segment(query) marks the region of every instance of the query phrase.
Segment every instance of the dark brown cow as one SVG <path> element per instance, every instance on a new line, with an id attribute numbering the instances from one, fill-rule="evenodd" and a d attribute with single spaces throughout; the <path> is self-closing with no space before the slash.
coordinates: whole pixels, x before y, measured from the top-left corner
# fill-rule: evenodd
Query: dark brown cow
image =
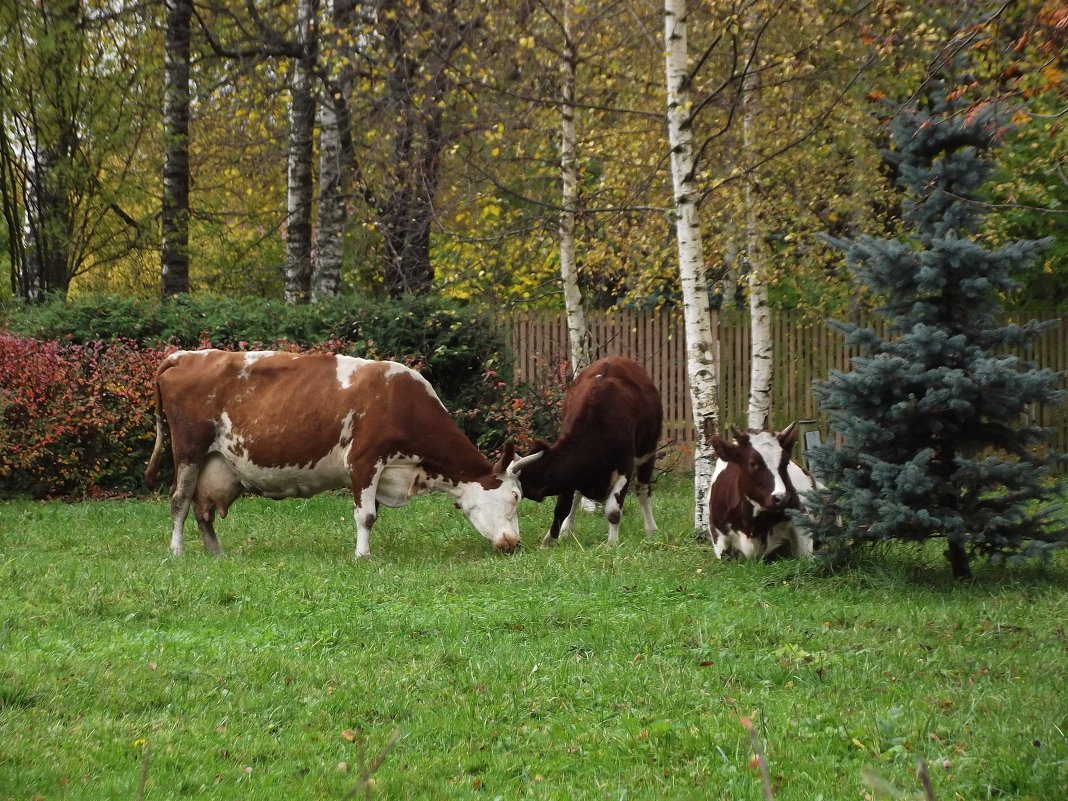
<path id="1" fill-rule="evenodd" d="M 525 497 L 539 502 L 547 496 L 558 496 L 550 529 L 542 545 L 554 544 L 561 532 L 571 531 L 575 509 L 581 496 L 604 503 L 609 526 L 608 543 L 616 544 L 623 502 L 631 480 L 635 481 L 647 534 L 657 530 L 650 503 L 651 481 L 658 442 L 661 434 L 663 414 L 659 393 L 646 371 L 630 359 L 610 357 L 597 361 L 579 373 L 568 388 L 563 402 L 561 431 L 553 444 L 539 442 L 532 454 L 522 460 L 521 480 Z M 528 462 L 536 454 L 543 454 L 538 461 Z"/>
<path id="2" fill-rule="evenodd" d="M 708 518 L 709 534 L 716 556 L 736 555 L 746 559 L 790 555 L 802 557 L 812 555 L 812 539 L 798 528 L 787 510 L 802 508 L 800 493 L 815 487 L 813 479 L 790 459 L 798 431 L 792 423 L 780 433 L 767 432 L 734 433 L 735 442 L 728 442 L 717 436 L 710 438 L 718 458 L 708 493 Z"/>
<path id="3" fill-rule="evenodd" d="M 412 497 L 434 489 L 449 493 L 477 530 L 500 551 L 512 551 L 519 542 L 517 507 L 521 494 L 509 444 L 500 462 L 493 467 L 460 431 L 426 379 L 402 364 L 325 354 L 203 351 L 178 351 L 162 361 L 155 378 L 157 440 L 144 477 L 151 487 L 156 484 L 166 422 L 170 428 L 175 475 L 171 498 L 172 553 L 184 554 L 183 528 L 190 506 L 195 506 L 197 523 L 207 550 L 222 553 L 213 525 L 215 513 L 225 516 L 230 504 L 244 491 L 272 498 L 309 497 L 325 490 L 350 487 L 354 497 L 357 557 L 370 556 L 369 537 L 379 506 L 403 506 Z"/>

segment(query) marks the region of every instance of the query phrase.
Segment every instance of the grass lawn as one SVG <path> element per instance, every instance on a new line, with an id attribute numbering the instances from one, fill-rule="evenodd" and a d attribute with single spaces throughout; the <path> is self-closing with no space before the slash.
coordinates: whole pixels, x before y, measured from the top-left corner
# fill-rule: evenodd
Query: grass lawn
<path id="1" fill-rule="evenodd" d="M 660 480 L 653 500 L 661 532 L 646 539 L 635 500 L 628 499 L 618 548 L 606 548 L 604 518 L 583 513 L 573 539 L 548 552 L 534 547 L 548 526 L 552 503 L 520 507 L 526 549 L 514 557 L 496 555 L 443 495 L 418 499 L 405 509 L 384 509 L 371 537 L 372 559 L 355 562 L 349 497 L 329 494 L 305 501 L 241 500 L 218 528 L 228 558 L 207 557 L 189 522 L 186 558 L 170 557 L 167 506 L 162 499 L 81 503 L 0 503 L 0 799 L 332 799 L 352 795 L 380 799 L 764 799 L 742 715 L 753 719 L 770 764 L 776 800 L 873 798 L 870 771 L 917 798 L 916 759 L 926 759 L 938 799 L 1068 799 L 1068 557 L 1046 567 L 1006 570 L 979 567 L 975 582 L 953 583 L 937 549 L 890 551 L 865 568 L 833 574 L 793 561 L 765 564 L 717 563 L 708 547 L 691 540 L 691 489 L 684 477 Z M 396 738 L 365 787 L 360 774 Z"/>

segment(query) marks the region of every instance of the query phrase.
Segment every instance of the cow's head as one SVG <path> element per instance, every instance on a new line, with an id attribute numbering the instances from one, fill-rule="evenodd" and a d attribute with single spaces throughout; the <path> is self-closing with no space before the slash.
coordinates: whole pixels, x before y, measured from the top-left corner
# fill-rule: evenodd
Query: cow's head
<path id="1" fill-rule="evenodd" d="M 779 433 L 764 431 L 749 434 L 732 431 L 735 442 L 728 442 L 717 436 L 712 436 L 712 445 L 718 457 L 737 466 L 740 471 L 743 490 L 753 504 L 762 509 L 779 510 L 798 505 L 798 496 L 789 477 L 788 470 L 792 449 L 797 436 L 796 423 L 792 423 Z"/>
<path id="2" fill-rule="evenodd" d="M 517 473 L 530 458 L 515 460 L 514 444 L 508 442 L 493 469 L 493 473 L 469 484 L 457 500 L 457 504 L 480 534 L 492 542 L 495 550 L 502 552 L 513 552 L 520 543 L 517 509 L 522 496 L 522 490 Z"/>
<path id="3" fill-rule="evenodd" d="M 514 469 L 519 476 L 524 497 L 540 503 L 547 496 L 551 494 L 547 469 L 548 463 L 544 458 L 549 452 L 552 446 L 543 440 L 537 439 L 531 453 L 515 462 Z"/>

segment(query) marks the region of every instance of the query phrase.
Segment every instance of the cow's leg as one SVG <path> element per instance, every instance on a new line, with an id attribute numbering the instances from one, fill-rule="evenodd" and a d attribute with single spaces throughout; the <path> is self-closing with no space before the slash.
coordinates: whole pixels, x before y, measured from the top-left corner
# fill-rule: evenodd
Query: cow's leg
<path id="1" fill-rule="evenodd" d="M 581 496 L 577 491 L 570 494 L 563 493 L 557 497 L 553 518 L 549 531 L 544 537 L 541 544 L 543 548 L 553 546 L 557 541 L 561 532 L 572 533 L 574 518 Z"/>
<path id="2" fill-rule="evenodd" d="M 643 516 L 644 522 L 644 529 L 647 535 L 658 530 L 652 511 L 651 500 L 651 483 L 653 471 L 655 464 L 655 453 L 638 465 L 635 476 L 636 493 Z"/>
<path id="3" fill-rule="evenodd" d="M 584 504 L 589 499 L 585 499 L 577 490 L 573 495 L 567 513 L 560 526 L 559 533 L 565 535 L 573 534 L 573 530 L 577 512 L 580 506 Z"/>
<path id="4" fill-rule="evenodd" d="M 384 465 L 380 462 L 369 469 L 352 469 L 352 486 L 354 502 L 354 515 L 356 530 L 356 545 L 355 554 L 356 558 L 370 557 L 369 539 L 371 530 L 377 517 L 377 504 L 376 499 L 378 482 Z"/>
<path id="5" fill-rule="evenodd" d="M 719 530 L 715 526 L 710 523 L 709 526 L 710 539 L 712 543 L 715 557 L 722 560 L 723 556 L 729 545 L 728 536 Z"/>
<path id="6" fill-rule="evenodd" d="M 184 556 L 185 550 L 183 538 L 184 524 L 193 500 L 196 488 L 199 471 L 199 464 L 183 463 L 177 467 L 173 491 L 171 495 L 170 506 L 172 525 L 172 537 L 170 547 L 172 554 L 176 556 Z"/>
<path id="7" fill-rule="evenodd" d="M 607 543 L 612 546 L 618 543 L 618 534 L 622 511 L 623 502 L 627 493 L 629 478 L 625 475 L 619 475 L 616 479 L 605 502 L 605 512 L 609 527 Z"/>
<path id="8" fill-rule="evenodd" d="M 736 548 L 741 557 L 747 560 L 761 558 L 764 554 L 766 550 L 765 544 L 757 537 L 752 536 L 739 532 L 736 536 Z"/>

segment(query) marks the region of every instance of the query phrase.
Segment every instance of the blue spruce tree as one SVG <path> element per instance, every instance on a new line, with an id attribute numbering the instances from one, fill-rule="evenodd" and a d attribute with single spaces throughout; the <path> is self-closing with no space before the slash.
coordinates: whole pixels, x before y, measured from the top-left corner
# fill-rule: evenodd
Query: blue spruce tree
<path id="1" fill-rule="evenodd" d="M 1041 336 L 1045 323 L 1003 324 L 1000 298 L 1017 286 L 1008 273 L 1037 259 L 1045 242 L 1018 241 L 990 251 L 971 238 L 983 213 L 976 194 L 991 168 L 984 155 L 1001 135 L 995 104 L 968 108 L 936 92 L 924 105 L 901 113 L 894 121 L 892 159 L 904 194 L 903 219 L 911 234 L 905 238 L 838 241 L 856 278 L 882 302 L 878 310 L 887 320 L 887 339 L 868 328 L 831 321 L 863 355 L 853 360 L 851 373 L 834 372 L 813 388 L 842 443 L 836 448 L 833 437 L 813 454 L 810 463 L 829 489 L 812 499 L 812 518 L 801 522 L 835 555 L 875 541 L 944 539 L 954 577 L 970 578 L 972 557 L 1037 556 L 1068 542 L 1066 531 L 1054 525 L 1049 501 L 1057 490 L 1051 479 L 1054 456 L 1042 446 L 1048 432 L 1026 421 L 1033 404 L 1059 404 L 1058 375 L 1011 355 Z"/>

